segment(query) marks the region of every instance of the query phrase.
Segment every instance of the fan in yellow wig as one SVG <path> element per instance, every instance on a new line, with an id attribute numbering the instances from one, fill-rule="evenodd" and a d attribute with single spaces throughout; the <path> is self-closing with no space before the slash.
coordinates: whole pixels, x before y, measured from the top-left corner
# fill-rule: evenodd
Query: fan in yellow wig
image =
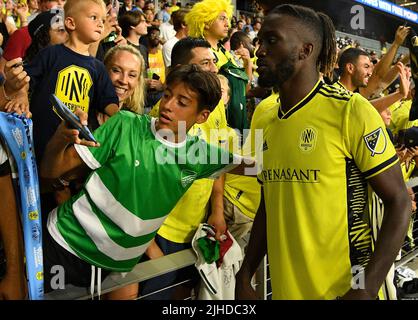
<path id="1" fill-rule="evenodd" d="M 232 16 L 234 7 L 231 4 L 230 0 L 203 0 L 203 1 L 196 3 L 191 10 L 185 17 L 185 22 L 189 30 L 189 36 L 196 38 L 203 38 L 209 42 L 217 59 L 217 64 L 218 69 L 229 61 L 233 61 L 231 54 L 223 47 L 219 41 L 227 37 L 228 33 L 227 30 L 225 33 L 225 25 L 228 29 L 230 26 L 229 22 Z M 223 28 L 224 31 L 219 32 L 219 28 Z"/>
<path id="2" fill-rule="evenodd" d="M 220 13 L 225 12 L 228 18 L 231 19 L 233 12 L 233 7 L 230 0 L 203 0 L 203 1 L 196 3 L 191 10 L 185 17 L 185 23 L 187 24 L 189 31 L 189 36 L 197 38 L 205 38 L 205 26 L 210 26 L 218 17 Z"/>

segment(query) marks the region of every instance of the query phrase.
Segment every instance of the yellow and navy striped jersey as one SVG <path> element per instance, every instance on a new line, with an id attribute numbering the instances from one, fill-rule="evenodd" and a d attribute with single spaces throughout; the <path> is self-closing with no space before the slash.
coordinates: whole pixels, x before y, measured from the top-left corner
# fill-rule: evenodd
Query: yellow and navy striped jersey
<path id="1" fill-rule="evenodd" d="M 349 90 L 347 89 L 346 89 L 344 85 L 339 81 L 335 82 L 333 85 L 334 87 L 339 89 L 342 90 Z"/>
<path id="2" fill-rule="evenodd" d="M 371 201 L 369 201 L 369 217 L 370 225 L 372 232 L 372 245 L 373 251 L 377 240 L 378 234 L 380 231 L 384 213 L 384 208 L 382 200 L 373 192 L 371 196 Z M 379 291 L 378 296 L 380 300 L 397 300 L 396 289 L 394 283 L 394 265 L 392 265 Z M 339 89 L 343 90 L 347 90 L 341 82 L 337 81 L 333 86 Z M 405 179 L 406 173 L 403 166 L 401 166 L 402 172 Z M 392 110 L 390 106 L 391 112 Z M 409 116 L 409 110 L 408 113 Z"/>
<path id="3" fill-rule="evenodd" d="M 344 86 L 340 81 L 338 81 L 333 84 L 332 83 L 332 87 L 336 88 L 340 90 L 351 92 L 353 91 L 351 91 Z M 360 91 L 358 87 L 354 92 L 355 93 L 360 93 Z"/>
<path id="4" fill-rule="evenodd" d="M 372 236 L 367 212 L 371 191 L 366 181 L 399 162 L 394 148 L 389 139 L 383 121 L 374 107 L 360 95 L 341 90 L 318 81 L 310 93 L 289 111 L 283 112 L 279 105 L 278 115 L 270 124 L 264 135 L 263 168 L 259 176 L 264 188 L 269 260 L 273 295 L 273 299 L 334 299 L 345 294 L 349 290 L 353 275 L 370 260 L 372 249 Z"/>

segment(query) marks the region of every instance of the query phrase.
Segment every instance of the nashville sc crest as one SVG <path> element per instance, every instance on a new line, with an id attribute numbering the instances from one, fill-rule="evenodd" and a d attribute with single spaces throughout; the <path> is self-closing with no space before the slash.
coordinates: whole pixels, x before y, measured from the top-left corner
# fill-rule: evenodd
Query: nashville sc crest
<path id="1" fill-rule="evenodd" d="M 313 151 L 315 149 L 317 141 L 318 134 L 316 129 L 312 127 L 306 127 L 301 133 L 299 139 L 299 147 L 301 151 L 305 153 L 309 153 Z"/>
<path id="2" fill-rule="evenodd" d="M 64 69 L 59 72 L 58 75 L 55 91 L 56 96 L 72 111 L 74 112 L 77 107 L 84 111 L 84 112 L 88 112 L 90 101 L 89 93 L 92 86 L 93 86 L 93 82 L 89 72 L 87 69 L 74 65 L 70 65 Z"/>

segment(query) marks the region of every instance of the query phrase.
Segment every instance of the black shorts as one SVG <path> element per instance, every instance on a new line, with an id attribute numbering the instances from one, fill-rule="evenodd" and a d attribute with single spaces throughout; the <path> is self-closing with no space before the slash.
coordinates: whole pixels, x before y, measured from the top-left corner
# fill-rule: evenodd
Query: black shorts
<path id="1" fill-rule="evenodd" d="M 56 242 L 51 236 L 48 230 L 44 228 L 43 235 L 43 251 L 44 273 L 44 287 L 45 293 L 52 291 L 51 284 L 51 279 L 53 284 L 55 284 L 59 281 L 53 276 L 57 276 L 59 271 L 51 272 L 53 266 L 61 266 L 63 267 L 56 270 L 64 270 L 64 284 L 71 284 L 75 286 L 89 288 L 91 283 L 92 266 L 65 249 Z M 108 270 L 102 269 L 102 280 L 112 272 Z"/>

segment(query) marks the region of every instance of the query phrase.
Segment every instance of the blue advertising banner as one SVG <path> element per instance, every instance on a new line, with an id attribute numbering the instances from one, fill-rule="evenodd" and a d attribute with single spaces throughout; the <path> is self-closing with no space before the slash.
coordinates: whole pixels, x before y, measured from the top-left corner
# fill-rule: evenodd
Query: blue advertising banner
<path id="1" fill-rule="evenodd" d="M 359 3 L 373 8 L 393 15 L 401 18 L 407 20 L 411 21 L 415 23 L 418 23 L 418 13 L 384 0 L 354 0 L 354 1 Z"/>

